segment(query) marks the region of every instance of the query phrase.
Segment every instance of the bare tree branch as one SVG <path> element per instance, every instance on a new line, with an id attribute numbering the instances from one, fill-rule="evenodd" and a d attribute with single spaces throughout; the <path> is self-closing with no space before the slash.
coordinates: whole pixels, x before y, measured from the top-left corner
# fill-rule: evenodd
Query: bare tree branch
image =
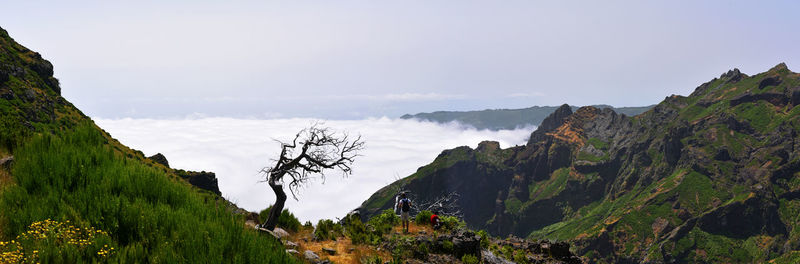
<path id="1" fill-rule="evenodd" d="M 352 164 L 360 151 L 364 149 L 365 145 L 360 135 L 352 141 L 347 133 L 338 134 L 327 127 L 321 127 L 322 123 L 318 122 L 298 132 L 290 143 L 276 140 L 281 144 L 280 156 L 276 159 L 272 159 L 273 166 L 264 168 L 260 171 L 268 176 L 266 180 L 278 198 L 272 210 L 277 210 L 275 217 L 279 214 L 285 200 L 285 196 L 282 185 L 287 184 L 292 196 L 296 201 L 299 190 L 307 184 L 313 175 L 318 175 L 325 183 L 325 170 L 340 170 L 345 178 L 352 173 Z M 273 212 L 270 212 L 269 218 L 264 225 L 269 229 L 274 228 Z"/>

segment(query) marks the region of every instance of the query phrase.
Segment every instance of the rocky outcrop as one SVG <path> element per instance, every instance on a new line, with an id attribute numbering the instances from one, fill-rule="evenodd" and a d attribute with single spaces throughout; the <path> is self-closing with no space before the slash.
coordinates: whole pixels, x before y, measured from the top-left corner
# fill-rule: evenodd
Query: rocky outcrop
<path id="1" fill-rule="evenodd" d="M 539 142 L 545 139 L 546 134 L 552 131 L 561 126 L 566 118 L 570 116 L 573 112 L 569 105 L 565 104 L 557 109 L 551 114 L 543 120 L 540 126 L 532 133 L 528 142 L 528 145 L 531 145 L 537 142 Z"/>
<path id="2" fill-rule="evenodd" d="M 176 174 L 193 185 L 201 189 L 209 191 L 218 195 L 221 195 L 218 185 L 218 181 L 215 175 L 215 173 L 202 171 L 200 172 L 179 170 L 175 170 Z"/>
<path id="3" fill-rule="evenodd" d="M 158 153 L 154 155 L 147 158 L 155 162 L 163 165 L 168 168 L 170 167 L 168 161 L 164 155 L 160 153 Z"/>
<path id="4" fill-rule="evenodd" d="M 781 80 L 780 76 L 770 76 L 772 77 L 768 77 L 764 78 L 760 83 L 759 81 L 758 89 L 763 89 L 766 87 L 772 86 L 776 86 L 782 83 L 782 78 Z"/>
<path id="5" fill-rule="evenodd" d="M 697 223 L 699 228 L 709 233 L 723 235 L 727 237 L 738 238 L 746 238 L 760 234 L 777 235 L 787 235 L 787 229 L 784 223 L 782 222 L 778 213 L 778 207 L 775 203 L 774 197 L 770 199 L 769 198 L 754 196 L 743 201 L 731 203 L 713 210 L 700 217 Z"/>
<path id="6" fill-rule="evenodd" d="M 735 97 L 730 100 L 730 106 L 734 107 L 740 104 L 754 102 L 759 100 L 763 100 L 768 102 L 776 106 L 784 106 L 790 101 L 791 97 L 786 95 L 782 93 L 772 92 L 768 92 L 756 94 L 752 94 L 751 92 L 746 92 L 742 94 Z"/>
<path id="7" fill-rule="evenodd" d="M 203 171 L 199 172 L 193 171 L 187 171 L 179 169 L 176 169 L 175 172 L 180 177 L 188 182 L 192 185 L 201 189 L 206 190 L 221 196 L 221 193 L 218 186 L 218 180 L 216 177 L 215 173 Z M 146 158 L 150 160 L 169 168 L 169 163 L 166 157 L 162 153 L 158 153 L 152 156 Z"/>

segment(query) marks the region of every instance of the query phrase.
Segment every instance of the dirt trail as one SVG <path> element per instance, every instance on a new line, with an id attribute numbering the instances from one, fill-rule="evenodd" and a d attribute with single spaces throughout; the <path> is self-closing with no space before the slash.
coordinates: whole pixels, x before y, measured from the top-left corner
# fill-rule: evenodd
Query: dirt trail
<path id="1" fill-rule="evenodd" d="M 353 245 L 350 239 L 346 237 L 339 237 L 335 240 L 319 241 L 314 241 L 311 239 L 313 236 L 313 229 L 305 229 L 290 235 L 289 240 L 298 244 L 298 250 L 301 254 L 306 250 L 310 250 L 319 255 L 321 259 L 327 259 L 338 264 L 359 264 L 362 257 L 375 256 L 379 256 L 384 260 L 391 260 L 391 252 L 373 246 L 363 245 Z M 409 235 L 414 235 L 422 231 L 427 234 L 431 234 L 433 230 L 427 225 L 421 226 L 417 225 L 412 222 L 409 227 Z M 330 248 L 336 250 L 336 255 L 330 255 L 322 250 L 323 247 Z M 402 234 L 402 229 L 401 224 L 393 227 L 393 233 Z"/>

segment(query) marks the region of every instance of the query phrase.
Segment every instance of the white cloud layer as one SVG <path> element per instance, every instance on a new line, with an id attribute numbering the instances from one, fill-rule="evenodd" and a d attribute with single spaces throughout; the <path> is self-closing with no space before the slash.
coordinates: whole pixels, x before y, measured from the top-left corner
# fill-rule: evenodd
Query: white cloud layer
<path id="1" fill-rule="evenodd" d="M 179 120 L 131 119 L 95 119 L 97 123 L 114 137 L 130 147 L 141 150 L 149 156 L 159 152 L 165 154 L 172 168 L 212 171 L 216 173 L 223 196 L 249 211 L 258 211 L 273 203 L 275 197 L 266 184 L 258 182 L 264 177 L 258 173 L 260 169 L 271 164 L 270 159 L 278 157 L 279 145 L 274 140 L 290 140 L 296 132 L 318 120 L 310 119 L 278 119 L 266 120 L 219 118 L 200 118 Z M 408 176 L 418 168 L 431 162 L 442 150 L 465 145 L 475 148 L 482 140 L 496 140 L 505 148 L 524 143 L 534 128 L 494 131 L 470 129 L 454 123 L 444 125 L 413 120 L 373 118 L 361 120 L 325 120 L 325 126 L 352 134 L 361 134 L 366 143 L 366 148 L 355 162 L 353 175 L 343 179 L 338 172 L 329 172 L 324 184 L 319 179 L 301 190 L 297 201 L 290 198 L 286 207 L 303 221 L 309 220 L 313 222 L 323 218 L 334 219 L 357 207 L 375 191 L 401 177 Z"/>

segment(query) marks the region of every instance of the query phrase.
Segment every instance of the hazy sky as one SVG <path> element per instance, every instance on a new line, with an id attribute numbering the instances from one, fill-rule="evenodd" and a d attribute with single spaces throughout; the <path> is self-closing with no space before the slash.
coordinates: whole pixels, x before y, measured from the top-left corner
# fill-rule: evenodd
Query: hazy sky
<path id="1" fill-rule="evenodd" d="M 437 110 L 465 110 L 491 108 L 510 108 L 567 103 L 579 105 L 604 103 L 622 107 L 654 104 L 671 94 L 689 94 L 696 86 L 736 66 L 749 75 L 766 70 L 782 61 L 793 67 L 800 61 L 799 1 L 339 1 L 28 1 L 5 2 L 0 10 L 0 25 L 22 44 L 38 52 L 55 64 L 56 77 L 62 81 L 63 95 L 90 116 L 111 118 L 128 117 L 183 117 L 189 115 L 269 118 L 280 117 L 305 117 L 349 119 Z"/>

